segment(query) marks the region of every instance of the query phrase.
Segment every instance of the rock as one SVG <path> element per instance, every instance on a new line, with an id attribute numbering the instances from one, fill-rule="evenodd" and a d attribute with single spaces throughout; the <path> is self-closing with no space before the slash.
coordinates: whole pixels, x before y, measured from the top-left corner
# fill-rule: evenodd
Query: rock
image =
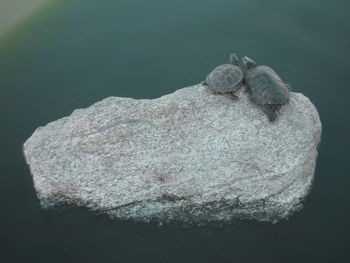
<path id="1" fill-rule="evenodd" d="M 31 171 L 38 198 L 44 208 L 65 203 L 88 207 L 92 210 L 106 213 L 118 218 L 144 221 L 155 220 L 160 222 L 178 220 L 193 223 L 224 222 L 239 218 L 275 222 L 289 215 L 300 208 L 312 185 L 318 146 L 321 134 L 321 123 L 316 109 L 309 99 L 299 93 L 291 93 L 290 103 L 282 107 L 278 120 L 271 124 L 259 106 L 254 104 L 242 88 L 236 93 L 240 100 L 233 101 L 229 95 L 214 95 L 204 86 L 196 85 L 153 100 L 109 97 L 87 108 L 75 110 L 71 115 L 38 128 L 24 144 L 24 154 Z"/>

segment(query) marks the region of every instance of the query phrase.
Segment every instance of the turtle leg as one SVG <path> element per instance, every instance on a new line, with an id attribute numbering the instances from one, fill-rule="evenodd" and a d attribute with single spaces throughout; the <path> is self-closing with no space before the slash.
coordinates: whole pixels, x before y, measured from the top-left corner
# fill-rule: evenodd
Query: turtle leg
<path id="1" fill-rule="evenodd" d="M 203 85 L 208 86 L 208 83 L 204 80 L 200 82 L 200 85 Z"/>
<path id="2" fill-rule="evenodd" d="M 277 114 L 276 109 L 273 108 L 268 105 L 264 105 L 263 104 L 262 109 L 266 115 L 267 115 L 270 122 L 272 122 L 276 120 L 277 118 Z"/>
<path id="3" fill-rule="evenodd" d="M 239 84 L 239 87 L 238 85 L 234 92 L 232 92 L 230 94 L 232 99 L 235 100 L 239 99 L 239 97 L 233 93 L 237 90 L 244 87 L 244 86 L 243 82 Z"/>
<path id="4" fill-rule="evenodd" d="M 237 100 L 240 98 L 231 92 L 230 95 L 233 100 Z"/>

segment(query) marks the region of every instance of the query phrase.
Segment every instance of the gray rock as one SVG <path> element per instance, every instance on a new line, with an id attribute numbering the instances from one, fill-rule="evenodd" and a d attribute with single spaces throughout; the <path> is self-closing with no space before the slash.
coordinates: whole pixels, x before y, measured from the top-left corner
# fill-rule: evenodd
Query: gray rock
<path id="1" fill-rule="evenodd" d="M 31 171 L 38 198 L 44 208 L 64 203 L 84 206 L 94 211 L 104 212 L 121 219 L 168 221 L 177 220 L 194 223 L 223 222 L 239 218 L 276 222 L 302 207 L 302 201 L 308 193 L 312 184 L 318 146 L 321 134 L 321 123 L 316 109 L 309 99 L 299 93 L 291 93 L 290 103 L 282 107 L 279 119 L 274 123 L 270 123 L 260 108 L 251 101 L 242 88 L 236 93 L 241 99 L 234 101 L 227 95 L 214 95 L 205 86 L 198 85 L 177 90 L 173 93 L 153 100 L 109 97 L 87 108 L 75 110 L 71 115 L 38 128 L 24 144 L 24 154 Z"/>

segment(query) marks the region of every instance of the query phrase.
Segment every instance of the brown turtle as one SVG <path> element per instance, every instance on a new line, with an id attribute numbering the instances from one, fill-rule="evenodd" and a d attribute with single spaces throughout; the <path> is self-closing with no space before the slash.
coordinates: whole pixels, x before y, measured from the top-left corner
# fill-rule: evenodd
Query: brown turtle
<path id="1" fill-rule="evenodd" d="M 245 56 L 242 60 L 246 68 L 245 71 L 245 83 L 247 87 L 250 92 L 251 97 L 255 103 L 262 106 L 262 109 L 268 117 L 269 121 L 271 122 L 275 121 L 277 117 L 277 113 L 281 107 L 285 104 L 289 102 L 291 88 L 289 84 L 284 83 L 274 70 L 267 66 L 261 65 L 258 66 L 253 60 Z"/>
<path id="2" fill-rule="evenodd" d="M 202 82 L 203 85 L 207 85 L 209 89 L 211 89 L 214 93 L 223 94 L 230 93 L 232 98 L 237 99 L 239 98 L 235 95 L 233 93 L 241 87 L 244 78 L 244 74 L 242 70 L 238 65 L 240 59 L 234 54 L 230 54 L 230 64 L 226 64 L 220 65 L 215 68 L 210 72 L 206 78 L 206 80 Z"/>

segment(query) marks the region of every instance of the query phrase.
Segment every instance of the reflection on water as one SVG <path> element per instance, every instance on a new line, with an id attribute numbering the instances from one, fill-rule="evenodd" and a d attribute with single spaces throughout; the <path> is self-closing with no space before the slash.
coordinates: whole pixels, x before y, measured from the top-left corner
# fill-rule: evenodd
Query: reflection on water
<path id="1" fill-rule="evenodd" d="M 349 1 L 285 0 L 233 0 L 212 1 L 208 0 L 179 1 L 149 0 L 120 0 L 116 1 L 82 0 L 67 1 L 61 0 L 54 3 L 18 29 L 5 36 L 0 43 L 0 138 L 6 138 L 1 144 L 0 176 L 1 226 L 6 226 L 0 236 L 6 245 L 0 248 L 11 257 L 7 262 L 31 261 L 38 257 L 51 258 L 50 262 L 62 262 L 68 259 L 89 262 L 127 262 L 127 260 L 180 261 L 186 259 L 193 262 L 254 262 L 258 261 L 279 262 L 332 262 L 335 257 L 339 262 L 350 257 L 348 246 L 350 214 L 348 206 L 350 200 L 348 168 L 349 130 L 349 82 L 350 36 Z M 21 153 L 21 145 L 37 127 L 69 114 L 76 108 L 85 107 L 110 95 L 139 98 L 153 98 L 201 81 L 213 67 L 226 61 L 231 52 L 252 57 L 257 63 L 271 65 L 284 80 L 292 85 L 294 91 L 306 94 L 318 108 L 323 125 L 323 131 L 314 187 L 303 210 L 285 221 L 275 225 L 243 222 L 217 229 L 210 227 L 184 229 L 171 225 L 161 227 L 116 221 L 75 209 L 70 212 L 51 216 L 41 211 L 34 193 L 30 176 Z"/>
<path id="2" fill-rule="evenodd" d="M 0 0 L 0 37 L 7 32 L 25 20 L 29 16 L 39 9 L 45 4 L 52 0 Z"/>

